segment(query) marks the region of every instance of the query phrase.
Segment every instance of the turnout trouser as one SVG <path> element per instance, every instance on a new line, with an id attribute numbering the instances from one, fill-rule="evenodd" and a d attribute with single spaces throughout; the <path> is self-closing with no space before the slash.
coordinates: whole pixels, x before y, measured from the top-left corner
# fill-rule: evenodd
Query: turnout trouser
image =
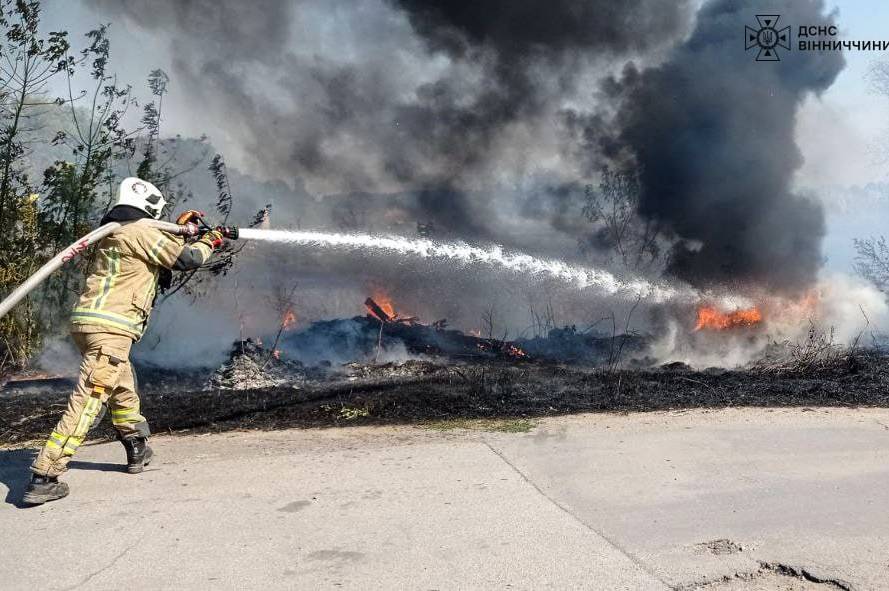
<path id="1" fill-rule="evenodd" d="M 41 476 L 57 476 L 65 471 L 71 457 L 82 443 L 100 411 L 103 403 L 107 403 L 111 414 L 112 424 L 122 438 L 135 437 L 146 437 L 150 434 L 147 421 L 140 413 L 140 401 L 136 391 L 134 373 L 128 357 L 133 340 L 129 337 L 106 333 L 75 333 L 71 335 L 83 356 L 78 382 L 69 398 L 67 408 L 31 467 L 32 471 Z"/>

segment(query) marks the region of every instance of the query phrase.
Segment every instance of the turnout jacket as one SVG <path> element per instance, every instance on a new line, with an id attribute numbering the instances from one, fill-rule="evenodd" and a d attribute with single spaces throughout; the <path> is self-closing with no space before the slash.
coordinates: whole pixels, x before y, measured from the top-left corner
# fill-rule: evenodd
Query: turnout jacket
<path id="1" fill-rule="evenodd" d="M 158 274 L 162 268 L 178 270 L 194 269 L 206 262 L 212 254 L 212 247 L 202 240 L 187 246 L 183 238 L 134 221 L 124 226 L 99 242 L 95 262 L 86 282 L 86 287 L 73 311 L 71 319 L 71 331 L 77 333 L 93 333 L 102 332 L 128 336 L 138 342 L 146 329 L 156 294 Z"/>

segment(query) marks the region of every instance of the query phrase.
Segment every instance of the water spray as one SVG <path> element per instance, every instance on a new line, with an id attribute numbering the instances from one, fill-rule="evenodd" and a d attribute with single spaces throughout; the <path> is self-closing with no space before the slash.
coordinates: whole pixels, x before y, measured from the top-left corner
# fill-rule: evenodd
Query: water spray
<path id="1" fill-rule="evenodd" d="M 693 288 L 656 283 L 639 278 L 622 279 L 606 270 L 570 264 L 559 260 L 540 258 L 518 252 L 509 252 L 498 246 L 479 247 L 462 242 L 437 242 L 427 239 L 414 239 L 390 235 L 256 229 L 240 229 L 234 226 L 210 226 L 199 216 L 197 224 L 191 223 L 181 224 L 152 220 L 119 223 L 111 222 L 87 234 L 51 259 L 0 303 L 0 318 L 7 314 L 15 305 L 60 267 L 81 255 L 88 247 L 114 232 L 127 223 L 145 224 L 173 234 L 191 237 L 213 229 L 229 239 L 242 239 L 299 245 L 337 250 L 388 253 L 427 259 L 435 258 L 453 261 L 462 265 L 487 265 L 527 276 L 555 279 L 579 289 L 594 289 L 605 295 L 623 294 L 657 303 L 669 301 L 699 301 L 702 294 Z"/>
<path id="2" fill-rule="evenodd" d="M 336 233 L 257 229 L 240 229 L 240 237 L 245 239 L 294 244 L 312 247 L 338 250 L 389 253 L 426 259 L 435 258 L 451 260 L 463 265 L 486 265 L 503 269 L 527 276 L 551 278 L 580 289 L 592 288 L 606 295 L 624 294 L 658 303 L 669 301 L 685 300 L 694 301 L 700 299 L 700 293 L 689 287 L 678 287 L 650 282 L 643 279 L 621 279 L 606 270 L 570 264 L 559 260 L 538 258 L 524 253 L 506 251 L 500 246 L 479 247 L 462 242 L 441 243 L 426 239 L 412 239 L 399 236 L 386 236 L 357 233 Z"/>

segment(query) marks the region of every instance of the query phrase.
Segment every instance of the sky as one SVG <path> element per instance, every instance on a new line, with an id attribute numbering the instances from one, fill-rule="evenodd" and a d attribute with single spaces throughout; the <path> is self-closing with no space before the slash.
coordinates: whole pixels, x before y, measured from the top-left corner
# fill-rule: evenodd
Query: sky
<path id="1" fill-rule="evenodd" d="M 811 97 L 800 115 L 797 134 L 805 157 L 805 163 L 798 176 L 798 182 L 805 187 L 816 187 L 820 185 L 862 185 L 872 182 L 886 182 L 889 168 L 880 153 L 882 143 L 889 140 L 889 97 L 872 93 L 867 83 L 867 74 L 872 62 L 879 60 L 889 60 L 889 52 L 876 52 L 850 51 L 844 53 L 847 65 L 832 86 L 819 98 Z M 889 3 L 877 0 L 844 0 L 827 3 L 837 10 L 841 38 L 853 40 L 889 40 Z"/>

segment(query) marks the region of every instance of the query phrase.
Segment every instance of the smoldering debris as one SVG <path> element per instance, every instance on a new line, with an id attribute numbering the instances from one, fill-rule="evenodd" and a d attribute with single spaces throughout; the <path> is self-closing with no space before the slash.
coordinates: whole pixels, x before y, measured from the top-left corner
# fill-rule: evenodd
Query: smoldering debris
<path id="1" fill-rule="evenodd" d="M 402 340 L 396 337 L 388 338 L 385 345 L 377 343 L 377 349 L 369 348 L 362 350 L 352 349 L 353 361 L 342 363 L 334 363 L 329 360 L 345 353 L 345 349 L 329 352 L 327 356 L 308 366 L 301 361 L 292 357 L 293 349 L 282 343 L 283 349 L 272 349 L 263 346 L 259 340 L 249 338 L 233 344 L 228 360 L 215 370 L 206 382 L 205 390 L 233 390 L 237 391 L 284 388 L 300 389 L 309 384 L 317 385 L 344 380 L 348 381 L 363 378 L 417 377 L 438 371 L 447 362 L 409 358 Z M 301 338 L 321 338 L 324 343 L 330 335 L 331 323 L 317 323 Z M 403 354 L 403 358 L 396 361 L 380 359 L 390 357 L 394 348 Z M 353 325 L 352 330 L 359 330 L 359 325 Z"/>
<path id="2" fill-rule="evenodd" d="M 466 334 L 461 331 L 443 328 L 441 324 L 426 325 L 418 322 L 408 323 L 394 321 L 386 322 L 369 315 L 337 320 L 315 322 L 305 329 L 288 334 L 282 339 L 281 348 L 285 355 L 315 363 L 342 363 L 356 360 L 369 361 L 400 361 L 420 357 L 441 358 L 447 360 L 472 359 L 508 359 L 517 361 L 527 357 L 518 343 L 492 337 L 488 338 Z"/>
<path id="3" fill-rule="evenodd" d="M 286 386 L 296 388 L 305 383 L 307 376 L 303 363 L 295 360 L 281 359 L 279 352 L 265 349 L 251 338 L 234 343 L 229 360 L 221 365 L 213 374 L 207 382 L 207 389 L 240 390 Z"/>
<path id="4" fill-rule="evenodd" d="M 550 329 L 545 336 L 514 340 L 470 334 L 447 328 L 446 318 L 425 325 L 419 317 L 401 317 L 386 303 L 387 311 L 372 298 L 367 298 L 368 315 L 315 322 L 300 330 L 289 330 L 267 347 L 261 339 L 250 338 L 234 342 L 227 361 L 214 371 L 206 383 L 206 389 L 239 390 L 287 387 L 300 388 L 309 383 L 319 384 L 337 380 L 376 377 L 414 377 L 434 373 L 441 368 L 468 363 L 495 361 L 522 363 L 531 361 L 573 363 L 592 367 L 604 364 L 612 365 L 625 361 L 637 366 L 651 365 L 652 359 L 645 356 L 649 340 L 639 335 L 604 335 L 597 332 L 579 331 L 573 326 Z M 151 368 L 153 378 L 163 379 L 156 374 L 161 368 Z"/>
<path id="5" fill-rule="evenodd" d="M 557 362 L 574 363 L 595 366 L 610 363 L 624 362 L 637 366 L 651 365 L 653 359 L 647 356 L 651 340 L 643 335 L 629 334 L 608 335 L 600 332 L 579 331 L 575 325 L 551 328 L 544 336 L 521 340 L 517 343 L 531 358 Z"/>
<path id="6" fill-rule="evenodd" d="M 428 376 L 448 371 L 447 367 L 442 363 L 429 360 L 410 359 L 403 362 L 390 362 L 374 364 L 355 362 L 344 364 L 343 369 L 346 376 L 351 380 L 370 378 L 404 378 Z"/>

